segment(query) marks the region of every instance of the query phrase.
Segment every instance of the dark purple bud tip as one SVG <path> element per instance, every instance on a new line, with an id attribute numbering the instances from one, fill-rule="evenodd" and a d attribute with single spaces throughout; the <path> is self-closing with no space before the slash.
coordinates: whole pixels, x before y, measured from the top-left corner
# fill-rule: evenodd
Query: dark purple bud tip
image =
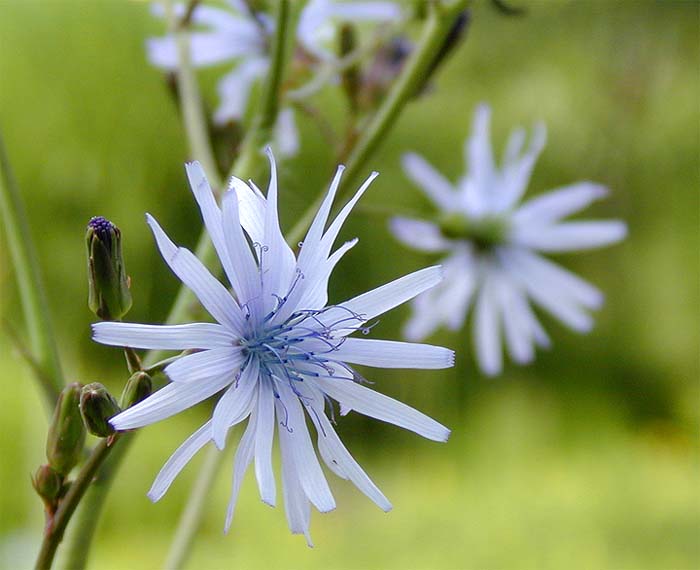
<path id="1" fill-rule="evenodd" d="M 87 227 L 93 229 L 98 236 L 102 240 L 107 240 L 111 238 L 110 232 L 115 229 L 115 225 L 105 218 L 101 216 L 95 216 L 90 219 Z"/>

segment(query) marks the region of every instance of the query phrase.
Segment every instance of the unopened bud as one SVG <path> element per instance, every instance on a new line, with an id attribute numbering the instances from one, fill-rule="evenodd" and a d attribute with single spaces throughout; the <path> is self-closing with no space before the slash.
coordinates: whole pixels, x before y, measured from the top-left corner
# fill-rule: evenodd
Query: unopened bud
<path id="1" fill-rule="evenodd" d="M 37 470 L 32 479 L 32 484 L 36 491 L 46 503 L 55 503 L 60 496 L 63 486 L 63 477 L 48 465 L 42 465 Z"/>
<path id="2" fill-rule="evenodd" d="M 117 320 L 124 316 L 131 307 L 132 302 L 129 286 L 129 280 L 124 267 L 121 244 L 121 231 L 113 224 L 101 216 L 91 218 L 87 228 L 86 237 L 88 264 L 88 272 L 89 294 L 88 303 L 91 310 L 99 317 L 104 320 Z"/>
<path id="3" fill-rule="evenodd" d="M 90 433 L 99 437 L 107 437 L 115 433 L 114 429 L 111 425 L 108 420 L 116 415 L 121 411 L 117 402 L 102 384 L 98 383 L 92 383 L 83 387 L 80 399 L 80 409 L 83 420 L 87 429 Z"/>
<path id="4" fill-rule="evenodd" d="M 471 14 L 468 9 L 461 12 L 456 16 L 454 21 L 439 50 L 436 54 L 425 73 L 425 78 L 418 90 L 416 94 L 418 94 L 432 78 L 439 67 L 443 64 L 462 42 L 466 36 L 469 26 L 471 18 Z"/>
<path id="5" fill-rule="evenodd" d="M 65 387 L 59 396 L 50 425 L 46 446 L 46 456 L 52 468 L 62 475 L 67 475 L 73 467 L 77 464 L 85 442 L 85 427 L 80 412 L 81 384 L 73 383 Z"/>
<path id="6" fill-rule="evenodd" d="M 120 400 L 120 404 L 122 409 L 128 408 L 140 402 L 150 395 L 152 388 L 152 382 L 150 376 L 146 373 L 142 371 L 138 371 L 129 378 L 122 393 Z"/>

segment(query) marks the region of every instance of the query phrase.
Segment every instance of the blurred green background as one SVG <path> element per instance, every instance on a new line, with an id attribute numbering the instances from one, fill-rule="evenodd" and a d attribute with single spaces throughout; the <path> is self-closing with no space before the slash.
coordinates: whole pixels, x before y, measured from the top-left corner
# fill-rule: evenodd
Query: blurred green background
<path id="1" fill-rule="evenodd" d="M 587 216 L 624 218 L 630 226 L 626 242 L 605 250 L 560 257 L 560 261 L 607 292 L 591 334 L 582 337 L 543 317 L 555 345 L 528 368 L 509 365 L 501 378 L 489 379 L 480 376 L 472 359 L 470 332 L 440 333 L 430 340 L 458 350 L 457 367 L 446 372 L 367 371 L 376 388 L 408 402 L 450 426 L 454 433 L 447 445 L 434 444 L 396 428 L 350 416 L 341 420 L 338 432 L 396 507 L 386 516 L 346 482 L 332 478 L 338 510 L 311 518 L 314 550 L 288 532 L 282 509 L 262 506 L 249 473 L 230 535 L 221 534 L 231 478 L 228 463 L 210 494 L 206 519 L 190 563 L 191 568 L 455 569 L 470 568 L 630 568 L 688 569 L 700 567 L 700 510 L 698 445 L 699 315 L 699 10 L 696 2 L 530 2 L 526 17 L 506 18 L 485 1 L 475 3 L 470 34 L 426 95 L 412 103 L 369 167 L 382 173 L 340 238 L 358 235 L 362 240 L 335 272 L 330 300 L 339 301 L 436 260 L 401 248 L 387 233 L 384 218 L 368 212 L 370 205 L 429 210 L 429 205 L 400 172 L 399 157 L 405 150 L 417 150 L 454 179 L 463 172 L 462 146 L 475 104 L 487 100 L 494 108 L 494 136 L 499 152 L 511 127 L 546 120 L 550 141 L 535 170 L 529 194 L 582 179 L 605 182 L 612 190 L 610 199 L 590 209 Z M 177 242 L 193 246 L 201 226 L 181 166 L 188 157 L 176 107 L 161 74 L 145 62 L 143 39 L 163 31 L 142 2 L 44 2 L 0 0 L 0 122 L 37 243 L 68 378 L 83 382 L 100 380 L 117 392 L 126 377 L 119 351 L 90 343 L 82 234 L 89 216 L 102 214 L 121 226 L 135 302 L 129 320 L 160 323 L 179 285 L 158 257 L 144 222 L 144 212 L 153 212 Z M 144 496 L 162 463 L 208 412 L 209 403 L 197 409 L 142 431 L 118 476 L 97 533 L 90 567 L 113 569 L 157 568 L 162 564 L 181 509 L 202 457 L 195 459 L 157 506 Z M 32 566 L 44 520 L 40 503 L 30 487 L 29 475 L 44 459 L 45 413 L 31 374 L 4 332 L 0 333 L 1 406 L 0 423 L 0 568 Z M 303 155 L 282 166 L 282 218 L 288 228 L 323 185 L 334 167 L 332 156 L 313 125 L 303 125 Z M 21 330 L 22 316 L 4 236 L 0 231 L 0 307 L 3 321 Z M 394 339 L 409 311 L 405 306 L 384 317 L 373 335 Z M 213 107 L 216 70 L 201 74 Z M 337 109 L 341 98 L 331 93 L 320 101 Z"/>

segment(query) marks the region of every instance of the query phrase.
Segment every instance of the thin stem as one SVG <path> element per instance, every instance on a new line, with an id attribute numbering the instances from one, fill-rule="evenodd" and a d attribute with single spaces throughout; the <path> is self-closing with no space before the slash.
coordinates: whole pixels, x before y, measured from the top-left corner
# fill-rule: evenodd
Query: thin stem
<path id="1" fill-rule="evenodd" d="M 176 15 L 172 1 L 166 1 L 165 6 L 165 13 L 169 31 L 175 39 L 179 62 L 176 80 L 180 95 L 182 116 L 192 156 L 200 162 L 212 185 L 218 188 L 222 183 L 220 179 L 213 152 L 207 127 L 207 122 L 195 73 L 191 64 L 189 36 L 187 30 L 183 30 L 180 22 Z"/>
<path id="2" fill-rule="evenodd" d="M 225 456 L 214 446 L 208 448 L 206 457 L 188 497 L 187 503 L 179 521 L 164 567 L 167 570 L 177 570 L 183 567 L 190 555 L 196 533 L 200 526 L 203 512 L 208 494 Z"/>
<path id="3" fill-rule="evenodd" d="M 404 107 L 414 96 L 424 80 L 426 74 L 440 50 L 455 20 L 467 4 L 467 0 L 459 0 L 448 5 L 442 5 L 436 2 L 431 3 L 432 8 L 426 22 L 417 48 L 383 102 L 359 137 L 346 162 L 346 169 L 341 183 L 343 190 L 339 191 L 339 200 L 343 199 L 368 161 L 391 130 Z M 325 194 L 324 190 L 302 215 L 289 233 L 287 239 L 290 244 L 296 244 L 305 234 Z"/>
<path id="4" fill-rule="evenodd" d="M 21 303 L 30 341 L 30 353 L 37 372 L 36 376 L 44 393 L 48 405 L 48 409 L 52 411 L 64 383 L 47 300 L 35 247 L 32 239 L 20 194 L 12 174 L 2 137 L 0 132 L 0 209 L 6 232 L 8 246 L 13 263 Z"/>

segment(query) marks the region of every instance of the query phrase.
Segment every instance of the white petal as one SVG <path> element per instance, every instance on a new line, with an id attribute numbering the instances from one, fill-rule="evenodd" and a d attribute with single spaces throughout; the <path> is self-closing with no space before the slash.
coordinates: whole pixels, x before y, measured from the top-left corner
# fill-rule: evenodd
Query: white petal
<path id="1" fill-rule="evenodd" d="M 474 115 L 472 132 L 465 146 L 466 159 L 469 166 L 469 178 L 471 182 L 469 190 L 473 195 L 472 200 L 475 214 L 480 214 L 489 209 L 489 204 L 494 198 L 492 184 L 496 173 L 490 139 L 490 117 L 491 111 L 489 106 L 485 104 L 480 104 L 475 111 Z"/>
<path id="2" fill-rule="evenodd" d="M 255 440 L 255 471 L 262 501 L 271 506 L 275 506 L 276 500 L 276 488 L 271 456 L 274 436 L 275 414 L 273 392 L 267 380 L 261 379 L 258 392 L 257 411 L 256 416 L 257 422 Z"/>
<path id="3" fill-rule="evenodd" d="M 536 161 L 546 143 L 546 127 L 542 124 L 537 124 L 528 151 L 519 159 L 505 165 L 500 175 L 500 190 L 497 196 L 495 211 L 510 211 L 521 198 L 526 190 Z"/>
<path id="4" fill-rule="evenodd" d="M 606 196 L 608 192 L 606 187 L 589 182 L 580 182 L 542 194 L 525 202 L 513 215 L 513 223 L 517 226 L 522 227 L 535 221 L 543 223 L 556 221 L 584 209 L 592 203 Z"/>
<path id="5" fill-rule="evenodd" d="M 569 289 L 563 288 L 557 283 L 545 278 L 546 273 L 535 271 L 529 266 L 522 266 L 522 252 L 509 252 L 503 258 L 504 262 L 509 269 L 514 278 L 521 282 L 527 290 L 529 296 L 539 305 L 571 329 L 580 332 L 587 332 L 593 327 L 593 320 L 580 306 L 587 306 L 580 301 L 589 294 L 584 289 L 574 288 Z M 556 274 L 552 271 L 549 275 L 555 278 Z M 575 296 L 581 296 L 578 300 Z M 590 301 L 594 300 L 592 295 Z"/>
<path id="6" fill-rule="evenodd" d="M 401 217 L 395 217 L 390 219 L 390 229 L 394 236 L 406 245 L 420 251 L 435 252 L 444 251 L 450 247 L 450 242 L 444 238 L 437 225 L 433 223 L 422 220 L 412 219 Z"/>
<path id="7" fill-rule="evenodd" d="M 383 368 L 395 368 L 440 369 L 454 366 L 454 351 L 442 347 L 424 344 L 382 340 L 355 338 L 345 338 L 342 345 L 327 355 L 333 359 L 351 363 Z"/>
<path id="8" fill-rule="evenodd" d="M 224 238 L 235 273 L 230 278 L 232 285 L 240 300 L 255 317 L 260 298 L 260 273 L 252 251 L 243 233 L 239 219 L 238 204 L 238 194 L 228 190 L 223 197 L 223 206 Z"/>
<path id="9" fill-rule="evenodd" d="M 546 284 L 563 296 L 570 297 L 578 303 L 589 309 L 596 309 L 602 306 L 604 299 L 603 293 L 598 289 L 583 279 L 571 272 L 539 255 L 523 250 L 510 250 L 509 256 L 515 263 L 518 271 L 531 276 L 539 283 Z"/>
<path id="10" fill-rule="evenodd" d="M 185 248 L 175 246 L 158 224 L 154 218 L 147 214 L 147 221 L 153 233 L 162 256 L 171 269 L 184 284 L 192 290 L 204 307 L 218 322 L 227 326 L 234 331 L 240 331 L 242 320 L 241 311 L 236 302 L 223 285 L 215 278 L 211 274 L 194 254 Z"/>
<path id="11" fill-rule="evenodd" d="M 527 302 L 517 286 L 509 281 L 504 275 L 498 279 L 495 294 L 500 307 L 500 312 L 503 322 L 506 345 L 512 359 L 521 364 L 530 362 L 534 357 L 534 352 L 530 314 L 527 309 Z"/>
<path id="12" fill-rule="evenodd" d="M 451 211 L 456 209 L 458 201 L 458 197 L 454 186 L 440 173 L 425 160 L 420 156 L 414 153 L 407 153 L 402 156 L 402 164 L 405 172 L 412 181 L 423 190 L 426 195 L 442 210 Z"/>
<path id="13" fill-rule="evenodd" d="M 341 21 L 352 22 L 388 22 L 402 19 L 402 10 L 398 4 L 391 2 L 333 2 L 331 5 L 331 15 Z"/>
<path id="14" fill-rule="evenodd" d="M 191 383 L 206 378 L 228 374 L 233 378 L 245 359 L 240 346 L 229 346 L 224 348 L 216 348 L 199 352 L 181 357 L 174 362 L 165 367 L 164 371 L 171 381 L 178 383 Z"/>
<path id="15" fill-rule="evenodd" d="M 110 419 L 110 423 L 115 429 L 120 431 L 142 427 L 172 416 L 208 398 L 220 390 L 232 380 L 230 375 L 208 378 L 198 382 L 186 384 L 176 383 L 170 383 L 141 402 L 131 407 Z"/>
<path id="16" fill-rule="evenodd" d="M 190 44 L 191 64 L 195 67 L 207 66 L 225 62 L 237 57 L 255 55 L 260 54 L 261 44 L 260 34 L 249 28 L 249 32 L 241 36 L 237 36 L 227 31 L 215 32 L 193 32 L 188 35 Z"/>
<path id="17" fill-rule="evenodd" d="M 236 271 L 232 262 L 225 242 L 223 230 L 222 213 L 215 200 L 214 195 L 203 168 L 197 161 L 186 164 L 186 170 L 190 186 L 197 202 L 207 231 L 217 252 L 217 254 L 229 280 L 233 285 L 236 275 Z"/>
<path id="18" fill-rule="evenodd" d="M 174 480 L 177 476 L 197 452 L 207 443 L 211 440 L 211 421 L 208 421 L 195 432 L 173 453 L 159 472 L 150 489 L 147 495 L 151 501 L 156 502 L 165 494 Z"/>
<path id="19" fill-rule="evenodd" d="M 146 41 L 146 47 L 148 60 L 154 65 L 162 69 L 173 71 L 177 70 L 179 66 L 179 59 L 177 47 L 175 40 L 170 34 L 166 36 L 158 38 L 148 38 Z"/>
<path id="20" fill-rule="evenodd" d="M 264 222 L 266 202 L 264 197 L 239 178 L 232 177 L 229 183 L 228 189 L 235 192 L 238 197 L 238 206 L 240 223 L 250 238 L 253 243 L 262 243 L 264 236 Z"/>
<path id="21" fill-rule="evenodd" d="M 148 349 L 171 350 L 200 349 L 208 349 L 220 347 L 230 347 L 237 341 L 237 337 L 224 327 L 220 325 L 211 323 L 199 323 L 179 325 L 150 325 L 115 322 L 100 322 L 92 325 L 93 335 L 93 340 L 106 345 Z"/>
<path id="22" fill-rule="evenodd" d="M 320 405 L 315 406 L 316 413 L 309 414 L 316 426 L 318 435 L 318 446 L 325 461 L 332 470 L 342 473 L 343 478 L 350 479 L 356 487 L 383 510 L 387 513 L 393 507 L 389 501 L 355 460 L 343 444 L 323 411 L 323 405 L 321 401 Z"/>
<path id="23" fill-rule="evenodd" d="M 253 83 L 259 78 L 264 75 L 269 66 L 268 58 L 254 57 L 241 63 L 232 71 L 223 77 L 219 82 L 217 89 L 221 102 L 214 115 L 214 121 L 218 124 L 223 124 L 229 121 L 235 121 L 240 119 L 244 116 Z"/>
<path id="24" fill-rule="evenodd" d="M 243 435 L 239 443 L 234 459 L 234 464 L 231 495 L 227 509 L 224 531 L 226 534 L 230 529 L 239 493 L 243 478 L 253 458 L 254 450 L 255 423 L 251 418 Z"/>
<path id="25" fill-rule="evenodd" d="M 265 235 L 262 245 L 263 249 L 261 253 L 261 268 L 264 276 L 263 285 L 263 297 L 262 301 L 267 313 L 277 304 L 279 297 L 284 297 L 289 293 L 289 289 L 296 265 L 296 258 L 283 236 L 279 226 L 277 197 L 278 193 L 277 186 L 277 172 L 275 160 L 269 146 L 266 150 L 270 163 L 271 172 L 268 190 L 265 223 Z"/>
<path id="26" fill-rule="evenodd" d="M 257 403 L 255 398 L 259 381 L 258 374 L 259 368 L 257 359 L 251 359 L 246 367 L 240 374 L 240 378 L 234 381 L 217 403 L 212 414 L 212 438 L 217 446 L 221 451 L 225 446 L 227 433 L 230 427 L 242 421 L 250 415 L 252 409 Z"/>
<path id="27" fill-rule="evenodd" d="M 443 442 L 449 438 L 450 430 L 426 415 L 396 400 L 367 388 L 349 379 L 338 376 L 330 378 L 320 377 L 314 379 L 325 393 L 345 406 L 367 416 L 384 421 L 414 432 L 428 439 Z"/>
<path id="28" fill-rule="evenodd" d="M 283 157 L 293 157 L 298 153 L 300 145 L 300 139 L 294 112 L 292 108 L 287 107 L 281 110 L 278 115 L 274 130 L 274 145 L 277 151 Z"/>
<path id="29" fill-rule="evenodd" d="M 412 273 L 333 307 L 318 316 L 317 320 L 330 326 L 339 321 L 357 315 L 363 323 L 407 301 L 440 282 L 442 275 L 441 266 L 433 266 Z M 335 329 L 338 334 L 350 334 L 355 328 Z M 357 322 L 347 321 L 354 327 L 361 324 Z"/>
<path id="30" fill-rule="evenodd" d="M 572 221 L 542 227 L 530 226 L 515 231 L 512 238 L 518 243 L 542 251 L 554 252 L 573 251 L 606 246 L 620 241 L 625 238 L 627 231 L 626 226 L 623 222 L 612 220 L 604 221 Z"/>
<path id="31" fill-rule="evenodd" d="M 476 303 L 474 319 L 474 338 L 476 354 L 480 367 L 485 374 L 493 376 L 500 373 L 502 369 L 502 354 L 499 324 L 499 312 L 495 297 L 493 277 L 488 273 L 481 287 Z"/>
<path id="32" fill-rule="evenodd" d="M 328 512 L 336 507 L 334 499 L 315 453 L 306 424 L 306 420 L 298 398 L 285 383 L 278 383 L 278 389 L 280 397 L 277 401 L 278 411 L 278 417 L 282 417 L 286 414 L 285 426 L 288 431 L 288 439 L 290 452 L 294 459 L 294 463 L 300 483 L 306 495 L 312 504 L 321 512 Z"/>
<path id="33" fill-rule="evenodd" d="M 285 512 L 290 530 L 294 534 L 304 534 L 309 546 L 313 546 L 309 532 L 310 516 L 310 504 L 301 486 L 292 452 L 291 435 L 283 424 L 286 418 L 286 413 L 281 406 L 277 406 L 278 418 L 278 431 L 280 444 L 283 490 Z"/>

